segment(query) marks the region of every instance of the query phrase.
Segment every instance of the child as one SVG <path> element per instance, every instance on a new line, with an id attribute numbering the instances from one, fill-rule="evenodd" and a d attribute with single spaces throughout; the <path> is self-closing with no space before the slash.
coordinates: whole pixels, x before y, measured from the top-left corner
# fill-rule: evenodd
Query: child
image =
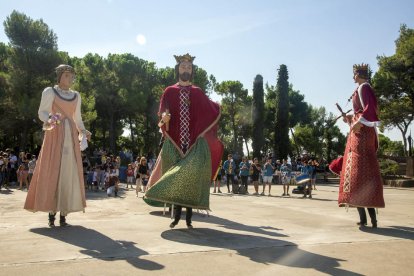
<path id="1" fill-rule="evenodd" d="M 132 168 L 132 164 L 129 164 L 127 170 L 126 175 L 127 173 L 127 183 L 126 188 L 128 189 L 130 183 L 131 188 L 133 188 L 134 176 L 134 169 Z"/>
<path id="2" fill-rule="evenodd" d="M 141 157 L 140 162 L 138 166 L 138 172 L 141 179 L 142 180 L 143 192 L 144 194 L 146 191 L 146 187 L 149 179 L 150 173 L 149 175 L 149 170 L 146 159 L 145 157 Z M 138 196 L 138 190 L 137 188 L 136 193 Z"/>
<path id="3" fill-rule="evenodd" d="M 289 188 L 291 179 L 292 169 L 291 165 L 287 163 L 288 162 L 284 159 L 283 158 L 283 163 L 280 168 L 282 180 L 283 188 L 283 192 L 282 196 L 290 196 L 289 192 Z"/>
<path id="4" fill-rule="evenodd" d="M 303 198 L 306 198 L 307 193 L 309 196 L 309 198 L 312 198 L 312 184 L 310 178 L 311 179 L 313 171 L 312 162 L 310 159 L 305 166 L 301 169 L 302 174 L 308 174 L 309 176 L 309 180 L 307 181 L 303 184 L 304 188 L 304 193 Z M 306 188 L 307 186 L 307 190 Z"/>
<path id="5" fill-rule="evenodd" d="M 112 195 L 113 192 L 116 198 L 118 195 L 118 189 L 119 177 L 118 179 L 119 174 L 119 170 L 115 167 L 111 166 L 110 169 L 109 181 L 107 191 L 107 195 L 108 197 Z"/>
<path id="6" fill-rule="evenodd" d="M 221 180 L 222 172 L 223 168 L 222 170 L 222 159 L 220 162 L 219 168 L 218 168 L 216 176 L 214 180 L 214 189 L 213 193 L 216 193 L 216 186 L 218 189 L 218 193 L 222 193 L 220 189 Z"/>

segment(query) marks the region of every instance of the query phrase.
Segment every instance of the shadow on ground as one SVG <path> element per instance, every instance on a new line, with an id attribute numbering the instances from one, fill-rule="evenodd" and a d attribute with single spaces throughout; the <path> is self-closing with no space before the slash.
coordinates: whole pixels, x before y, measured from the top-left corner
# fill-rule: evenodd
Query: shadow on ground
<path id="1" fill-rule="evenodd" d="M 274 232 L 279 231 L 284 229 L 281 229 L 269 226 L 252 226 L 244 224 L 223 218 L 215 216 L 209 215 L 209 216 L 202 214 L 194 212 L 192 219 L 193 222 L 201 222 L 215 224 L 226 229 L 230 229 L 240 231 L 248 232 L 256 234 L 265 235 L 275 237 L 288 237 L 287 235 Z M 157 216 L 164 216 L 162 211 L 153 211 L 149 214 Z M 183 210 L 181 223 L 185 224 L 185 211 Z M 170 214 L 168 211 L 165 216 L 166 218 L 170 219 Z"/>
<path id="2" fill-rule="evenodd" d="M 140 256 L 147 255 L 149 253 L 136 247 L 134 242 L 114 240 L 95 230 L 86 228 L 82 226 L 69 226 L 71 227 L 41 228 L 35 228 L 30 230 L 31 232 L 58 240 L 84 249 L 80 250 L 80 253 L 87 255 L 91 257 L 106 261 L 110 261 L 124 259 L 136 268 L 147 270 L 159 270 L 164 268 L 164 266 L 150 260 L 140 259 Z"/>
<path id="3" fill-rule="evenodd" d="M 331 275 L 362 275 L 342 269 L 341 270 L 339 261 L 347 261 L 309 252 L 301 249 L 295 244 L 290 242 L 274 239 L 264 237 L 224 232 L 212 229 L 202 228 L 196 228 L 191 230 L 181 229 L 164 231 L 161 235 L 162 238 L 171 241 L 188 244 L 234 250 L 240 255 L 247 257 L 254 262 L 266 264 L 276 264 L 285 266 L 309 269 L 313 269 Z"/>
<path id="4" fill-rule="evenodd" d="M 414 228 L 403 226 L 389 226 L 391 227 L 382 228 L 380 227 L 375 229 L 368 227 L 360 227 L 361 231 L 373 234 L 386 236 L 405 239 L 414 240 Z"/>

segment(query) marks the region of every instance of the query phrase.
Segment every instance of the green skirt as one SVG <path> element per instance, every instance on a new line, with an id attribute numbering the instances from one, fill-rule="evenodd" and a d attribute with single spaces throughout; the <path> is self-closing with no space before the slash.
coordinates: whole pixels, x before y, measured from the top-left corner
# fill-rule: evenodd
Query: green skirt
<path id="1" fill-rule="evenodd" d="M 159 207 L 172 204 L 201 209 L 209 209 L 209 199 L 211 179 L 211 159 L 210 150 L 207 141 L 201 136 L 186 155 L 182 157 L 177 149 L 169 139 L 165 141 L 161 151 L 161 161 L 162 175 L 160 179 L 146 191 L 144 201 L 150 205 Z"/>

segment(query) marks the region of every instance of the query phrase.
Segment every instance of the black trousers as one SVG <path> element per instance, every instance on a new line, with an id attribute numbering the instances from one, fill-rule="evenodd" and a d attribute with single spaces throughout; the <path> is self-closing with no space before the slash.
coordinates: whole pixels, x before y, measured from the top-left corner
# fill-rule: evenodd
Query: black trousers
<path id="1" fill-rule="evenodd" d="M 248 184 L 248 176 L 241 176 L 241 181 L 242 185 L 244 185 L 246 189 L 247 192 Z"/>
<path id="2" fill-rule="evenodd" d="M 365 208 L 361 207 L 357 207 L 358 212 L 360 217 L 360 221 L 362 224 L 366 224 L 367 222 L 367 218 L 365 210 Z M 376 217 L 376 213 L 374 208 L 367 208 L 368 212 L 370 216 L 371 220 L 372 223 L 377 222 Z"/>
<path id="3" fill-rule="evenodd" d="M 179 205 L 175 205 L 174 207 L 175 211 L 175 215 L 174 224 L 178 224 L 179 220 L 181 219 L 182 209 L 183 207 Z M 185 207 L 186 209 L 186 223 L 187 225 L 191 225 L 192 221 L 191 222 L 192 216 L 192 208 L 190 207 Z"/>
<path id="4" fill-rule="evenodd" d="M 234 175 L 226 174 L 227 182 L 226 181 L 227 185 L 227 187 L 230 191 L 229 184 L 229 183 L 231 180 L 232 184 L 237 184 L 234 178 Z"/>

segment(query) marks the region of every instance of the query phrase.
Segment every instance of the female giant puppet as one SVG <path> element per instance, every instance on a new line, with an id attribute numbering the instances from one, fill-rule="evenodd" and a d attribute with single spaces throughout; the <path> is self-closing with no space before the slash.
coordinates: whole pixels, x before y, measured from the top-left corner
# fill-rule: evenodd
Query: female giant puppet
<path id="1" fill-rule="evenodd" d="M 81 155 L 81 150 L 87 147 L 86 138 L 90 133 L 85 128 L 81 116 L 81 98 L 79 93 L 70 89 L 74 79 L 74 69 L 68 65 L 61 65 L 56 68 L 58 84 L 53 87 L 48 87 L 43 91 L 38 114 L 40 120 L 44 122 L 45 133 L 42 147 L 30 185 L 24 208 L 34 212 L 38 211 L 49 212 L 49 226 L 53 228 L 56 212 L 60 212 L 60 226 L 66 226 L 66 215 L 71 212 L 83 211 L 86 206 L 84 182 Z M 83 141 L 80 146 L 79 140 Z"/>
<path id="2" fill-rule="evenodd" d="M 373 228 L 377 228 L 377 222 L 374 208 L 381 208 L 385 207 L 383 195 L 383 186 L 376 154 L 378 147 L 378 142 L 376 128 L 379 124 L 377 105 L 377 101 L 372 88 L 367 81 L 369 68 L 365 63 L 360 65 L 354 65 L 354 80 L 358 85 L 351 98 L 352 100 L 354 115 L 348 115 L 344 116 L 344 120 L 350 125 L 351 129 L 347 141 L 340 177 L 339 197 L 338 202 L 339 206 L 344 206 L 357 207 L 360 217 L 358 224 L 363 227 L 367 224 L 367 219 L 364 207 L 366 207 L 370 215 Z"/>
<path id="3" fill-rule="evenodd" d="M 180 82 L 166 88 L 160 100 L 159 113 L 162 119 L 159 125 L 162 131 L 164 142 L 148 184 L 149 188 L 146 193 L 144 200 L 149 204 L 155 206 L 161 206 L 165 203 L 192 208 L 209 209 L 209 190 L 210 184 L 218 167 L 223 151 L 223 146 L 217 137 L 217 131 L 220 114 L 220 108 L 218 104 L 211 101 L 200 88 L 192 85 L 190 81 L 194 73 L 193 66 L 193 57 L 187 54 L 182 56 L 174 56 L 177 62 L 176 71 Z M 191 221 L 187 221 L 187 225 L 191 226 Z"/>

